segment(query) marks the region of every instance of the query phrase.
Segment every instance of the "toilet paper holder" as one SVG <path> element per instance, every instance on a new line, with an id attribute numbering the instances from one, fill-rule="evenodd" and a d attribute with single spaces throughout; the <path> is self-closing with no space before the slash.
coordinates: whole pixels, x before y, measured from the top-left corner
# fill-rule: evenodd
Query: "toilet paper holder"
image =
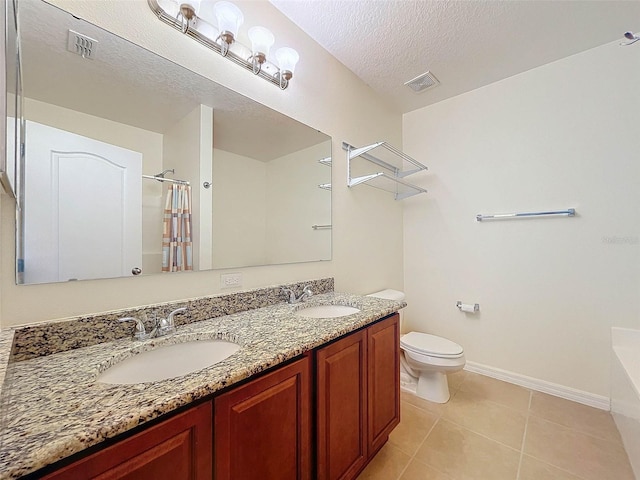
<path id="1" fill-rule="evenodd" d="M 456 307 L 461 311 L 470 313 L 474 313 L 479 312 L 480 308 L 480 304 L 476 303 L 472 305 L 470 304 L 464 304 L 460 301 L 456 301 Z"/>

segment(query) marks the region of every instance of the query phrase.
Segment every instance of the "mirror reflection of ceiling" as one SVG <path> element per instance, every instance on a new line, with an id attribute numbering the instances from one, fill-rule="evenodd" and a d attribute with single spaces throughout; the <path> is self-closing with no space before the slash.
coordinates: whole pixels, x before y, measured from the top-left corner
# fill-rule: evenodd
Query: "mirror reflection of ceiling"
<path id="1" fill-rule="evenodd" d="M 78 30 L 78 20 L 66 12 L 38 0 L 20 0 L 21 43 L 23 55 L 24 90 L 27 97 L 159 133 L 164 132 L 200 104 L 208 105 L 214 109 L 214 144 L 216 148 L 263 161 L 270 161 L 292 151 L 298 151 L 326 140 L 326 136 L 298 122 L 151 52 L 83 21 L 80 33 L 98 41 L 95 59 L 86 59 L 67 50 L 69 30 Z M 272 140 L 280 137 L 281 129 L 289 129 L 286 142 Z M 159 64 L 165 65 L 162 70 L 157 69 Z"/>

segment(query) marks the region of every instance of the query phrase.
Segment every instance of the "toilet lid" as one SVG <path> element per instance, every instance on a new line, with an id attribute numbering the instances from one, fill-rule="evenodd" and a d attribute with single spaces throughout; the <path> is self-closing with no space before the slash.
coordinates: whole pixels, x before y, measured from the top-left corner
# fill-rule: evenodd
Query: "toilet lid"
<path id="1" fill-rule="evenodd" d="M 418 332 L 411 332 L 402 336 L 400 340 L 401 347 L 412 352 L 447 358 L 460 357 L 464 353 L 462 347 L 456 343 L 447 339 L 434 335 Z"/>

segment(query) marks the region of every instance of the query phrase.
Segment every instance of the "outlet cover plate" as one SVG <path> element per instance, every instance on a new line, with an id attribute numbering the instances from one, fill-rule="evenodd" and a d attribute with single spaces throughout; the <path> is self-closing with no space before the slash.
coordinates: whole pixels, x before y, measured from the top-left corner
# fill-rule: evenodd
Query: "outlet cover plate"
<path id="1" fill-rule="evenodd" d="M 242 273 L 228 273 L 224 274 L 221 274 L 220 278 L 221 282 L 221 289 L 230 288 L 237 288 L 242 286 Z"/>

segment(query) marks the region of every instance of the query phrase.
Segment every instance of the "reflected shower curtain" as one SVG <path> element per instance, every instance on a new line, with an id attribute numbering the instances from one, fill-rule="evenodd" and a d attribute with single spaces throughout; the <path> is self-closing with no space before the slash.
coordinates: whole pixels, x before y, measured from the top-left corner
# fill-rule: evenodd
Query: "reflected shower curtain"
<path id="1" fill-rule="evenodd" d="M 168 189 L 164 213 L 162 247 L 162 272 L 171 272 L 193 270 L 191 228 L 191 186 L 182 184 L 171 184 Z"/>

